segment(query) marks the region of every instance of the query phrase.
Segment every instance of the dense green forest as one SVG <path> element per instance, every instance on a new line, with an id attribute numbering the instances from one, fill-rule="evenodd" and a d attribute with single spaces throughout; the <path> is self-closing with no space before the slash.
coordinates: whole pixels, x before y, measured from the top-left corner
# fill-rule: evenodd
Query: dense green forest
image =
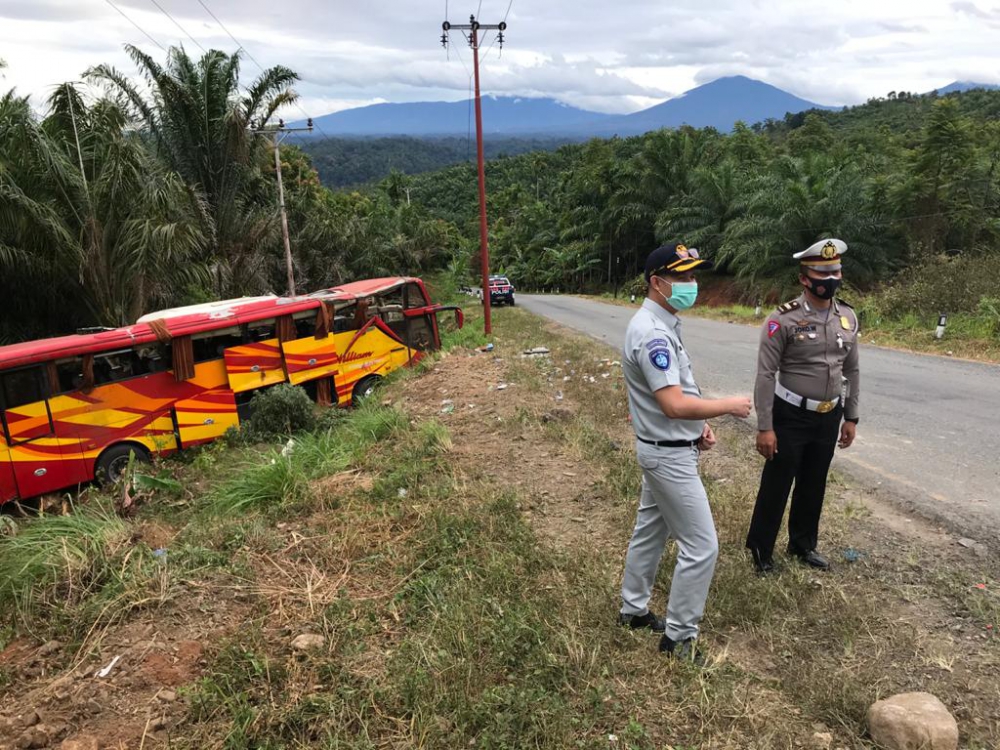
<path id="1" fill-rule="evenodd" d="M 943 97 L 895 95 L 840 112 L 815 111 L 750 127 L 739 123 L 729 135 L 710 129 L 663 130 L 635 138 L 603 140 L 489 162 L 487 166 L 492 267 L 508 273 L 522 289 L 596 290 L 637 276 L 646 253 L 659 242 L 680 239 L 715 258 L 720 273 L 734 278 L 738 295 L 747 301 L 780 295 L 794 280 L 792 253 L 830 234 L 850 243 L 845 269 L 855 291 L 872 289 L 897 278 L 915 284 L 915 274 L 949 274 L 947 309 L 976 311 L 983 296 L 998 297 L 993 287 L 1000 270 L 1000 122 L 1000 92 L 975 91 Z M 471 242 L 476 233 L 476 181 L 471 164 L 413 178 L 412 196 L 432 213 L 456 224 Z"/>
<path id="2" fill-rule="evenodd" d="M 410 175 L 437 170 L 463 162 L 476 161 L 475 132 L 468 137 L 417 138 L 413 137 L 335 138 L 319 135 L 295 141 L 310 157 L 324 185 L 333 188 L 349 187 L 380 180 L 395 171 Z M 506 137 L 486 135 L 484 139 L 484 154 L 487 159 L 501 158 L 535 151 L 552 150 L 578 139 L 563 138 L 559 139 Z"/>
<path id="3" fill-rule="evenodd" d="M 175 47 L 163 64 L 134 47 L 127 48 L 141 76 L 141 85 L 123 72 L 99 64 L 84 73 L 89 86 L 69 82 L 55 89 L 41 117 L 32 111 L 27 97 L 13 90 L 0 95 L 0 291 L 6 305 L 0 324 L 0 342 L 71 331 L 83 326 L 128 324 L 147 311 L 165 306 L 285 289 L 271 135 L 265 131 L 280 108 L 294 101 L 295 72 L 280 66 L 269 69 L 243 89 L 239 83 L 240 56 L 211 50 L 198 60 Z M 307 291 L 352 278 L 446 266 L 459 242 L 454 226 L 437 219 L 396 192 L 334 193 L 322 187 L 306 156 L 287 145 L 281 149 L 298 288 Z"/>

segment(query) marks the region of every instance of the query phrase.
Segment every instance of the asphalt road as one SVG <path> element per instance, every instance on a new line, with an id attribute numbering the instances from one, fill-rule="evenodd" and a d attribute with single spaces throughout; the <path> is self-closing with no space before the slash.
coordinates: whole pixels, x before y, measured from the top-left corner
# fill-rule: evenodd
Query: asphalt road
<path id="1" fill-rule="evenodd" d="M 861 345 L 861 419 L 855 446 L 837 454 L 834 466 L 888 493 L 896 503 L 948 525 L 965 536 L 996 546 L 1000 543 L 1000 366 L 902 352 Z M 696 377 L 706 395 L 753 395 L 758 328 L 688 317 L 683 319 L 683 339 L 692 357 Z M 619 349 L 634 309 L 568 296 L 518 294 L 518 304 L 532 312 L 578 330 Z M 756 429 L 753 414 L 749 421 Z"/>

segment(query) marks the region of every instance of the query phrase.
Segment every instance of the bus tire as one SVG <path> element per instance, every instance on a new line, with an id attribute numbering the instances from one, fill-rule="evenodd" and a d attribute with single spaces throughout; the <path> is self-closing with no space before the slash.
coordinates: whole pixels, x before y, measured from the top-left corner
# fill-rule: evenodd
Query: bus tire
<path id="1" fill-rule="evenodd" d="M 356 407 L 361 405 L 371 396 L 382 380 L 382 377 L 377 375 L 370 375 L 359 381 L 355 386 L 352 392 L 352 405 Z"/>
<path id="2" fill-rule="evenodd" d="M 136 443 L 119 443 L 109 447 L 102 452 L 95 463 L 95 479 L 100 486 L 105 487 L 114 485 L 120 480 L 128 465 L 130 455 L 134 452 L 136 461 L 144 463 L 151 463 L 151 454 L 143 445 Z"/>

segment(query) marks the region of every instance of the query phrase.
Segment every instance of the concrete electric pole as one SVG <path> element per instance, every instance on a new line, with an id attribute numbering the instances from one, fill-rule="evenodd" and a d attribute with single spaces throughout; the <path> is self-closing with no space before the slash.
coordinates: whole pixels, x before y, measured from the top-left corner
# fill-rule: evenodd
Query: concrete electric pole
<path id="1" fill-rule="evenodd" d="M 308 118 L 306 128 L 289 128 L 285 126 L 283 120 L 279 120 L 278 127 L 264 128 L 252 132 L 260 134 L 271 134 L 272 138 L 279 197 L 279 204 L 287 274 L 288 292 L 289 296 L 295 296 L 296 292 L 286 208 L 284 196 L 280 156 L 280 146 L 281 142 L 287 134 L 297 132 L 311 132 L 313 128 L 312 118 Z"/>
<path id="2" fill-rule="evenodd" d="M 485 177 L 480 89 L 479 54 L 480 31 L 495 30 L 498 35 L 497 40 L 502 48 L 504 40 L 503 33 L 506 28 L 506 21 L 495 24 L 481 24 L 471 14 L 469 24 L 452 24 L 446 20 L 442 25 L 443 32 L 441 38 L 442 46 L 447 47 L 450 30 L 469 31 L 469 44 L 473 51 L 475 90 L 475 110 L 477 141 L 477 156 L 480 215 L 480 246 L 484 313 L 484 328 L 487 335 L 492 333 L 489 281 L 489 260 L 486 203 Z"/>

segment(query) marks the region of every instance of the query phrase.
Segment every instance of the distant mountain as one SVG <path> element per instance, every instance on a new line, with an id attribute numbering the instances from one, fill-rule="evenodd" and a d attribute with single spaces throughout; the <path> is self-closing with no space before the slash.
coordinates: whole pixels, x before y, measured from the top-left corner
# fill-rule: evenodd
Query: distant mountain
<path id="1" fill-rule="evenodd" d="M 959 93 L 977 89 L 992 90 L 1000 90 L 1000 85 L 994 84 L 961 81 L 957 81 L 936 90 L 939 95 L 943 95 L 953 93 Z"/>
<path id="2" fill-rule="evenodd" d="M 611 118 L 593 125 L 593 135 L 636 135 L 660 128 L 674 128 L 684 125 L 695 127 L 713 127 L 724 132 L 730 130 L 738 120 L 751 124 L 769 119 L 782 119 L 788 113 L 796 113 L 811 109 L 831 109 L 798 97 L 768 84 L 742 76 L 735 76 L 715 80 L 662 103 L 636 113 Z"/>
<path id="3" fill-rule="evenodd" d="M 466 135 L 470 128 L 475 129 L 474 113 L 469 100 L 454 102 L 385 103 L 345 110 L 316 118 L 315 122 L 326 135 L 371 136 L 403 135 L 421 136 Z M 584 127 L 601 121 L 611 116 L 579 109 L 550 99 L 484 96 L 482 102 L 484 134 L 525 134 L 566 131 L 579 126 Z"/>
<path id="4" fill-rule="evenodd" d="M 728 132 L 738 120 L 750 124 L 814 108 L 827 109 L 770 85 L 740 75 L 715 80 L 648 109 L 627 115 L 609 115 L 583 110 L 548 99 L 486 96 L 482 99 L 484 131 L 487 135 L 585 138 L 610 135 L 631 136 L 666 127 L 689 125 L 696 127 L 710 126 Z M 316 118 L 317 128 L 327 135 L 361 137 L 403 135 L 423 137 L 432 136 L 465 135 L 469 130 L 470 102 L 466 100 L 455 102 L 386 103 L 346 110 Z"/>

